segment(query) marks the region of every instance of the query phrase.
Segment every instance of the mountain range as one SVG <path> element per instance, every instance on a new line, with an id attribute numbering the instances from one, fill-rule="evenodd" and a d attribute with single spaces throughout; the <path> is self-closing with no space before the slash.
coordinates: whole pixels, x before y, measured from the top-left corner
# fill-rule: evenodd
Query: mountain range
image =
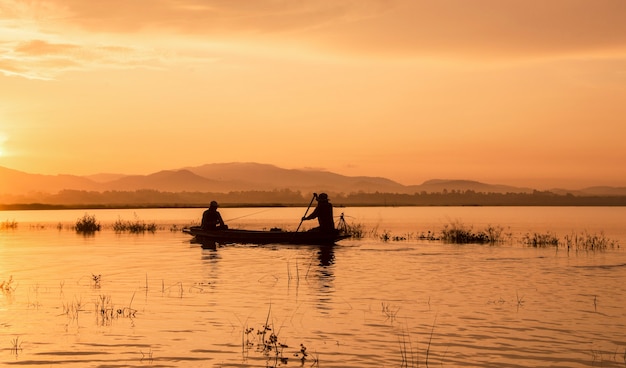
<path id="1" fill-rule="evenodd" d="M 338 193 L 369 192 L 414 194 L 423 192 L 432 193 L 447 191 L 464 191 L 468 190 L 487 193 L 530 193 L 535 191 L 531 188 L 485 183 L 468 180 L 430 180 L 418 185 L 404 185 L 382 177 L 356 176 L 347 176 L 321 170 L 295 169 L 285 169 L 273 165 L 256 163 L 216 163 L 161 171 L 146 175 L 100 174 L 84 176 L 70 175 L 50 175 L 32 174 L 7 168 L 0 167 L 0 195 L 25 195 L 31 193 L 56 193 L 63 190 L 94 191 L 133 191 L 147 189 L 168 192 L 204 192 L 225 193 L 235 191 L 267 191 L 288 189 L 305 193 L 324 191 Z M 590 195 L 596 196 L 609 195 L 626 195 L 626 187 L 591 187 L 578 190 L 557 189 L 549 190 L 557 194 Z"/>

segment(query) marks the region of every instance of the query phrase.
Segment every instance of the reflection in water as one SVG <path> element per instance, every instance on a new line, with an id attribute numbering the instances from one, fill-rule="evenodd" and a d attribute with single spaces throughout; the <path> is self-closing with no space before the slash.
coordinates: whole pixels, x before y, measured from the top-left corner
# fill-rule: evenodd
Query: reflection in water
<path id="1" fill-rule="evenodd" d="M 318 252 L 321 267 L 322 266 L 329 266 L 333 264 L 334 262 L 334 246 L 336 245 L 321 245 Z"/>
<path id="2" fill-rule="evenodd" d="M 88 238 L 55 228 L 64 211 L 56 211 L 48 229 L 21 227 L 14 231 L 0 231 L 0 285 L 0 335 L 5 353 L 0 355 L 0 366 L 166 366 L 170 367 L 267 366 L 267 357 L 253 349 L 242 363 L 242 337 L 248 326 L 258 330 L 269 323 L 281 341 L 290 346 L 283 349 L 290 366 L 299 366 L 300 343 L 311 353 L 303 366 L 312 366 L 314 357 L 320 359 L 319 366 L 350 368 L 427 366 L 488 368 L 505 366 L 624 367 L 626 352 L 626 283 L 626 253 L 623 248 L 602 252 L 570 252 L 510 245 L 454 245 L 416 240 L 383 242 L 372 238 L 344 241 L 335 246 L 217 246 L 209 250 L 189 243 L 189 235 L 165 231 L 143 235 L 117 234 L 104 230 Z M 418 225 L 403 222 L 425 212 L 433 219 L 438 212 L 451 213 L 451 218 L 470 213 L 516 214 L 521 222 L 556 210 L 463 208 L 459 209 L 384 209 L 363 209 L 371 219 L 382 210 L 385 222 L 393 210 L 403 214 L 390 228 L 394 231 L 413 232 Z M 626 209 L 567 209 L 551 219 L 565 218 L 569 212 L 586 213 L 585 228 L 598 223 L 595 216 L 605 212 L 623 220 Z M 113 316 L 104 327 L 93 304 L 104 297 Z M 565 221 L 560 229 L 583 229 Z M 481 219 L 462 217 L 471 224 Z M 541 231 L 545 228 L 530 227 L 529 231 Z M 92 275 L 102 275 L 97 284 Z M 119 215 L 111 211 L 112 222 Z M 589 231 L 600 232 L 598 225 Z M 614 227 L 607 234 L 616 234 Z"/>

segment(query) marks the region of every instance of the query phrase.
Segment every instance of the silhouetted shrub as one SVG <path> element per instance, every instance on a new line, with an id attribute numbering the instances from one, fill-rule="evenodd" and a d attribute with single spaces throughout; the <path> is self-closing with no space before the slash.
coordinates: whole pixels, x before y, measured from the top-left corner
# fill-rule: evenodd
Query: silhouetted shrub
<path id="1" fill-rule="evenodd" d="M 81 218 L 76 221 L 75 228 L 76 232 L 86 234 L 95 233 L 96 231 L 100 231 L 101 227 L 100 223 L 96 221 L 95 215 L 90 215 L 86 214 Z"/>

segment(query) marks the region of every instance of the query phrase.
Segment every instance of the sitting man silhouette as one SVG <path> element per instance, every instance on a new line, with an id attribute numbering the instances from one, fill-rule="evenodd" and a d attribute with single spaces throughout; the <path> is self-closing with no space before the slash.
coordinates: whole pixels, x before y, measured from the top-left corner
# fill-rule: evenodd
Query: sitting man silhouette
<path id="1" fill-rule="evenodd" d="M 219 204 L 215 201 L 211 201 L 209 208 L 204 212 L 202 217 L 201 228 L 205 230 L 221 230 L 229 228 L 224 222 L 220 214 L 217 210 Z"/>
<path id="2" fill-rule="evenodd" d="M 309 215 L 302 218 L 302 221 L 309 220 L 317 218 L 318 220 L 319 226 L 308 231 L 325 231 L 323 232 L 333 231 L 335 230 L 333 215 L 333 206 L 329 201 L 327 193 L 320 193 L 316 198 L 318 203 L 316 207 L 313 212 Z"/>

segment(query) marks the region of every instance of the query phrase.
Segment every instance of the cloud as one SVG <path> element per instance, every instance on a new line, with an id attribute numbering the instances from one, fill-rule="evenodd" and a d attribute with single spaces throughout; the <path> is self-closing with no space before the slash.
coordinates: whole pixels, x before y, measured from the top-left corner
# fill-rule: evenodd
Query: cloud
<path id="1" fill-rule="evenodd" d="M 347 25 L 336 25 L 328 29 L 323 36 L 327 39 L 332 38 L 335 47 L 381 55 L 426 56 L 465 59 L 524 59 L 593 53 L 626 55 L 626 2 L 619 0 L 603 0 L 599 1 L 571 0 L 530 1 L 526 0 L 451 0 L 421 1 L 400 2 L 392 10 L 362 21 Z"/>
<path id="2" fill-rule="evenodd" d="M 263 33 L 281 31 L 290 31 L 309 28 L 330 23 L 339 19 L 352 20 L 373 16 L 388 8 L 395 1 L 385 0 L 308 0 L 302 1 L 280 0 L 231 1 L 227 0 L 148 0 L 140 1 L 110 0 L 105 3 L 76 0 L 54 0 L 48 1 L 66 13 L 68 21 L 85 29 L 104 32 L 135 32 L 147 29 L 162 29 L 186 33 L 202 34 L 244 32 Z"/>
<path id="3" fill-rule="evenodd" d="M 49 79 L 65 71 L 98 67 L 162 67 L 164 63 L 209 61 L 227 50 L 214 48 L 209 44 L 229 45 L 242 52 L 254 53 L 260 48 L 270 48 L 272 53 L 293 52 L 294 48 L 317 54 L 349 59 L 434 60 L 492 62 L 506 60 L 530 60 L 546 58 L 626 58 L 626 1 L 620 0 L 536 0 L 306 0 L 265 0 L 243 1 L 219 0 L 110 0 L 105 2 L 77 0 L 0 0 L 0 31 L 13 38 L 11 45 L 0 44 L 0 71 L 6 74 L 23 73 L 35 78 Z"/>
<path id="4" fill-rule="evenodd" d="M 528 0 L 306 0 L 299 1 L 277 0 L 233 1 L 225 0 L 149 0 L 139 1 L 111 0 L 106 3 L 80 0 L 50 0 L 45 2 L 47 9 L 55 9 L 55 15 L 63 14 L 63 22 L 90 32 L 130 33 L 147 32 L 179 33 L 198 37 L 260 37 L 288 39 L 348 53 L 398 55 L 402 56 L 431 55 L 486 57 L 515 57 L 528 55 L 568 53 L 590 50 L 624 50 L 626 43 L 626 3 L 622 0 L 552 0 L 548 1 Z M 41 2 L 33 2 L 32 8 L 41 13 Z"/>
<path id="5" fill-rule="evenodd" d="M 117 46 L 99 46 L 62 43 L 54 43 L 38 39 L 10 44 L 5 43 L 0 50 L 0 72 L 6 75 L 14 75 L 32 79 L 51 80 L 61 73 L 69 71 L 88 70 L 96 68 L 128 68 L 151 65 L 158 65 L 157 56 L 137 49 Z"/>

